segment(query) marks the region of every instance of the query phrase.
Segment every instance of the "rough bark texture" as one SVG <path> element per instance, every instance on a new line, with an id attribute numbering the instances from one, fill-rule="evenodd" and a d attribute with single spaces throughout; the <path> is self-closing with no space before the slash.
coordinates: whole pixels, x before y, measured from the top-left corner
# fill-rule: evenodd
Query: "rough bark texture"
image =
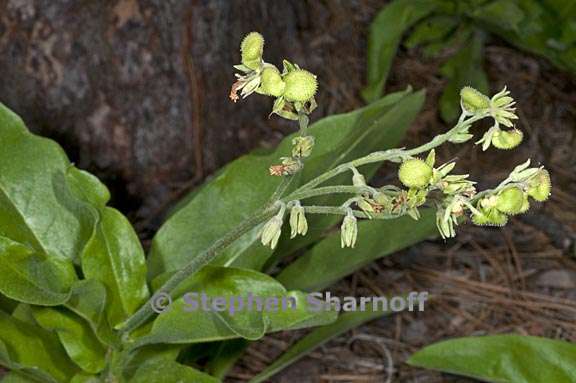
<path id="1" fill-rule="evenodd" d="M 230 160 L 265 141 L 273 140 L 289 129 L 287 123 L 265 119 L 272 104 L 268 101 L 250 99 L 240 105 L 231 103 L 227 97 L 233 78 L 232 65 L 239 62 L 238 46 L 243 35 L 252 30 L 262 31 L 267 39 L 265 54 L 267 61 L 279 64 L 283 57 L 288 57 L 319 74 L 324 90 L 317 117 L 331 111 L 353 108 L 349 89 L 359 90 L 360 74 L 348 59 L 359 56 L 356 45 L 342 42 L 363 41 L 348 19 L 359 5 L 354 2 L 320 4 L 298 0 L 270 2 L 262 0 L 240 1 L 225 0 L 207 1 L 183 0 L 0 0 L 0 100 L 21 115 L 33 131 L 57 140 L 79 166 L 95 173 L 107 183 L 116 199 L 112 202 L 126 212 L 137 212 L 140 219 L 158 211 L 183 186 L 194 184 Z M 328 79 L 343 71 L 348 83 L 331 88 Z M 338 42 L 322 32 L 331 28 L 330 36 L 342 36 Z"/>

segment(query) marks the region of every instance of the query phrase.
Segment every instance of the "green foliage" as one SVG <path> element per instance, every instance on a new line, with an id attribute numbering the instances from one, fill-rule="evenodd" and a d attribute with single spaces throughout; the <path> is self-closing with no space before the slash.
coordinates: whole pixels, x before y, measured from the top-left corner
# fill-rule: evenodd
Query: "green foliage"
<path id="1" fill-rule="evenodd" d="M 409 48 L 421 46 L 425 55 L 434 57 L 449 51 L 454 52 L 442 66 L 440 73 L 449 81 L 440 99 L 440 115 L 448 122 L 453 121 L 458 117 L 458 91 L 464 86 L 472 86 L 483 92 L 488 92 L 487 78 L 483 68 L 483 50 L 487 33 L 493 33 L 521 49 L 545 57 L 560 68 L 576 75 L 576 7 L 575 2 L 558 0 L 541 1 L 537 0 L 430 0 L 422 4 L 417 0 L 395 0 L 384 7 L 372 22 L 368 43 L 368 84 L 363 93 L 365 100 L 371 101 L 381 95 L 394 57 L 403 33 L 413 28 L 403 43 Z"/>
<path id="2" fill-rule="evenodd" d="M 106 206 L 110 196 L 106 187 L 92 175 L 73 166 L 54 142 L 29 133 L 20 119 L 2 105 L 0 111 L 0 139 L 13 157 L 1 160 L 0 189 L 0 269 L 5 277 L 0 281 L 2 330 L 0 334 L 0 363 L 12 370 L 5 381 L 71 382 L 95 382 L 106 374 L 137 382 L 161 374 L 169 383 L 184 379 L 211 382 L 219 380 L 174 360 L 184 345 L 230 339 L 256 340 L 269 332 L 329 324 L 337 318 L 333 311 L 315 313 L 308 310 L 305 293 L 287 290 L 278 282 L 263 273 L 229 266 L 238 265 L 255 269 L 262 268 L 273 252 L 258 245 L 258 228 L 251 230 L 216 258 L 212 264 L 186 279 L 172 295 L 174 303 L 170 309 L 125 338 L 113 328 L 144 306 L 149 296 L 146 275 L 157 277 L 154 283 L 160 283 L 236 225 L 266 203 L 278 184 L 277 179 L 267 175 L 266 169 L 272 159 L 291 150 L 289 137 L 272 153 L 255 152 L 229 164 L 218 176 L 188 198 L 164 225 L 154 242 L 148 271 L 141 245 L 131 225 L 119 212 Z M 317 140 L 304 172 L 291 189 L 318 176 L 327 168 L 377 149 L 390 148 L 398 142 L 422 105 L 424 95 L 407 90 L 389 96 L 361 110 L 324 119 L 309 128 Z M 296 309 L 276 312 L 244 311 L 232 314 L 228 312 L 185 312 L 183 294 L 187 291 L 204 291 L 210 296 L 234 296 L 249 292 L 256 295 L 286 297 L 297 300 Z M 227 370 L 223 350 L 210 366 L 221 378 Z M 300 248 L 323 237 L 320 231 L 292 248 Z M 321 223 L 326 230 L 338 220 L 331 217 Z M 228 366 L 239 354 L 241 347 L 228 357 Z M 205 211 L 222 212 L 205 216 Z"/>
<path id="3" fill-rule="evenodd" d="M 430 14 L 436 6 L 433 1 L 421 0 L 395 0 L 380 11 L 374 20 L 370 28 L 368 40 L 368 67 L 367 71 L 368 83 L 367 87 L 362 91 L 363 98 L 368 102 L 372 102 L 380 98 L 384 92 L 383 87 L 387 78 L 391 65 L 393 59 L 400 43 L 403 33 L 421 19 Z"/>
<path id="4" fill-rule="evenodd" d="M 466 376 L 488 382 L 501 383 L 530 383 L 541 382 L 570 383 L 576 381 L 576 372 L 573 367 L 576 359 L 576 345 L 566 342 L 536 337 L 513 335 L 499 335 L 495 336 L 472 337 L 449 340 L 428 346 L 414 354 L 408 361 L 410 365 Z"/>

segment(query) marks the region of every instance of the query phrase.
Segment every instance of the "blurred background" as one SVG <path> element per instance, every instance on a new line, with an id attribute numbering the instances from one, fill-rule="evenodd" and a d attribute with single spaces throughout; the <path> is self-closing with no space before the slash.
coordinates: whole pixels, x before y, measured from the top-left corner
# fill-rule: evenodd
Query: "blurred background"
<path id="1" fill-rule="evenodd" d="M 367 43 L 370 24 L 388 2 L 367 0 L 285 1 L 241 0 L 0 0 L 0 100 L 22 116 L 32 131 L 53 138 L 63 146 L 73 162 L 99 176 L 112 190 L 112 204 L 131 218 L 144 242 L 149 240 L 173 205 L 227 162 L 255 148 L 273 147 L 294 127 L 279 118 L 267 119 L 271 101 L 253 97 L 235 105 L 227 99 L 234 72 L 232 65 L 239 63 L 238 46 L 244 34 L 255 29 L 266 37 L 266 60 L 278 65 L 284 57 L 319 75 L 318 107 L 311 119 L 352 110 L 366 104 L 360 93 L 367 83 Z M 552 200 L 515 219 L 503 229 L 463 227 L 454 241 L 428 241 L 374 263 L 339 283 L 330 291 L 342 295 L 384 295 L 391 292 L 425 290 L 439 297 L 422 313 L 407 313 L 382 319 L 333 340 L 272 380 L 276 382 L 385 382 L 389 361 L 394 361 L 394 382 L 464 382 L 468 380 L 412 368 L 402 363 L 406 357 L 424 345 L 449 337 L 510 332 L 576 341 L 576 85 L 576 49 L 567 59 L 549 52 L 570 52 L 566 47 L 576 40 L 576 21 L 571 0 L 543 1 L 566 11 L 561 22 L 544 25 L 525 22 L 533 15 L 525 9 L 521 16 L 506 4 L 518 2 L 511 0 L 475 18 L 474 7 L 483 7 L 492 1 L 446 1 L 438 24 L 449 25 L 456 42 L 439 46 L 419 44 L 416 37 L 400 42 L 386 81 L 386 93 L 411 87 L 427 90 L 427 103 L 404 141 L 405 146 L 422 143 L 449 128 L 450 114 L 441 104 L 446 87 L 480 83 L 494 93 L 507 84 L 518 104 L 519 126 L 525 133 L 524 143 L 517 151 L 481 153 L 471 145 L 442 147 L 438 153 L 441 162 L 458 158 L 458 171 L 469 173 L 484 189 L 505 177 L 511 168 L 528 158 L 549 168 L 554 186 Z M 273 334 L 252 346 L 232 375 L 231 382 L 244 382 L 266 366 L 303 333 Z M 512 32 L 494 30 L 490 22 L 516 19 L 518 27 L 541 28 L 540 35 L 551 34 L 537 50 L 537 42 L 515 41 Z M 454 74 L 454 60 L 470 42 L 469 33 L 482 38 L 473 53 L 481 68 Z M 384 167 L 378 177 L 383 181 L 395 175 Z M 461 10 L 458 2 L 472 8 Z"/>

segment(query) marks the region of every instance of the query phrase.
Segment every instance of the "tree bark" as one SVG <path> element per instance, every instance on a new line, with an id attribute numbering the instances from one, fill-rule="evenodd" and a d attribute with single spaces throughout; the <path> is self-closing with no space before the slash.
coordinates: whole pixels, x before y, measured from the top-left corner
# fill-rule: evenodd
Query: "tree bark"
<path id="1" fill-rule="evenodd" d="M 290 130 L 291 124 L 275 119 L 267 119 L 272 101 L 252 98 L 237 104 L 230 102 L 228 95 L 234 72 L 232 65 L 239 63 L 239 42 L 248 31 L 257 30 L 266 35 L 265 59 L 280 66 L 284 56 L 319 74 L 322 91 L 320 95 L 321 107 L 314 117 L 338 110 L 350 109 L 358 104 L 356 93 L 361 85 L 363 34 L 352 21 L 359 5 L 354 2 L 340 2 L 240 0 L 197 1 L 193 0 L 0 0 L 0 101 L 20 114 L 33 131 L 57 140 L 79 167 L 93 171 L 110 187 L 114 196 L 113 204 L 128 212 L 137 212 L 140 218 L 153 214 L 169 200 L 176 190 L 199 181 L 230 160 L 264 142 L 274 141 Z"/>

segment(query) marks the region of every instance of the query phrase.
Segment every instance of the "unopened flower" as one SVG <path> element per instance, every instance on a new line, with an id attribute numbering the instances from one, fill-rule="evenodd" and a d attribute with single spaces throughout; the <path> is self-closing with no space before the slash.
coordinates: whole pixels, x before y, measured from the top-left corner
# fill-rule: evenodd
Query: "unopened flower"
<path id="1" fill-rule="evenodd" d="M 462 88 L 460 92 L 461 100 L 461 105 L 464 111 L 470 114 L 476 114 L 476 113 L 488 110 L 490 106 L 490 99 L 486 96 L 477 90 L 471 87 L 467 86 Z"/>
<path id="2" fill-rule="evenodd" d="M 283 223 L 284 207 L 277 214 L 264 224 L 261 233 L 261 243 L 265 246 L 269 246 L 273 249 L 276 247 L 281 234 L 281 230 Z"/>
<path id="3" fill-rule="evenodd" d="M 305 215 L 305 211 L 298 201 L 296 201 L 290 212 L 290 221 L 289 219 L 291 230 L 291 238 L 295 238 L 298 234 L 302 235 L 306 235 L 308 228 L 307 221 Z"/>
<path id="4" fill-rule="evenodd" d="M 551 191 L 551 185 L 550 176 L 547 170 L 541 168 L 536 175 L 531 178 L 528 182 L 529 186 L 527 191 L 528 195 L 537 201 L 541 202 L 545 201 L 549 198 Z"/>
<path id="5" fill-rule="evenodd" d="M 298 69 L 290 72 L 285 75 L 284 78 L 286 85 L 284 96 L 288 101 L 292 101 L 305 102 L 313 98 L 317 90 L 317 80 L 315 75 L 305 70 Z"/>
<path id="6" fill-rule="evenodd" d="M 523 138 L 523 134 L 520 130 L 516 129 L 508 130 L 504 130 L 497 129 L 492 136 L 492 140 L 491 142 L 493 146 L 499 149 L 505 149 L 505 150 L 514 148 L 522 142 Z"/>
<path id="7" fill-rule="evenodd" d="M 256 32 L 252 32 L 245 36 L 241 44 L 241 52 L 242 64 L 247 67 L 254 70 L 258 70 L 262 62 L 262 58 L 264 42 L 264 38 L 260 33 Z"/>
<path id="8" fill-rule="evenodd" d="M 428 185 L 432 177 L 433 173 L 432 167 L 425 162 L 420 159 L 410 159 L 403 162 L 399 169 L 398 176 L 401 182 L 407 187 L 422 188 Z"/>
<path id="9" fill-rule="evenodd" d="M 260 87 L 258 89 L 259 92 L 265 95 L 277 97 L 281 96 L 284 92 L 284 90 L 286 85 L 282 78 L 278 69 L 273 66 L 269 66 L 266 63 L 266 67 L 262 70 L 261 75 Z"/>
<path id="10" fill-rule="evenodd" d="M 305 158 L 311 155 L 315 140 L 313 136 L 297 136 L 292 141 L 293 146 L 292 151 L 292 156 L 299 158 Z"/>
<path id="11" fill-rule="evenodd" d="M 357 220 L 350 209 L 348 212 L 344 218 L 343 222 L 341 226 L 341 248 L 348 247 L 354 248 L 356 242 L 358 233 Z"/>

